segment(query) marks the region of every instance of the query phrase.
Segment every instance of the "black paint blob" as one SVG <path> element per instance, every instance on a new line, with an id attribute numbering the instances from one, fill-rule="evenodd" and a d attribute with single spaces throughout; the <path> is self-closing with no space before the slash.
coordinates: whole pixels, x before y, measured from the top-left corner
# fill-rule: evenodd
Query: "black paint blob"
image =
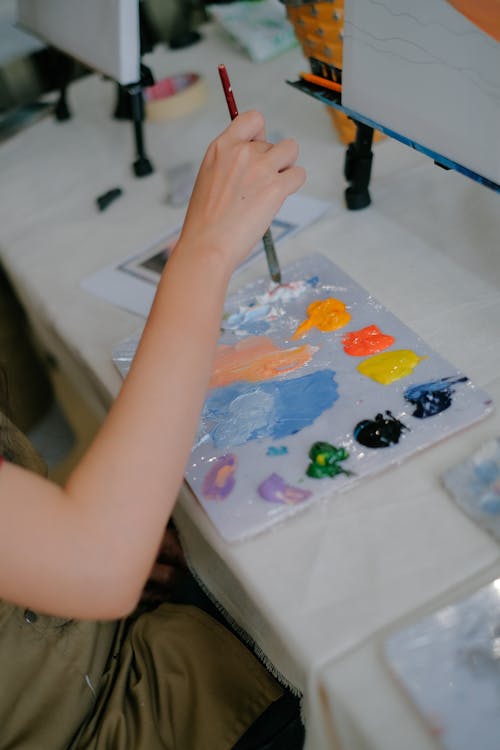
<path id="1" fill-rule="evenodd" d="M 402 432 L 409 429 L 401 422 L 393 416 L 391 412 L 387 410 L 385 416 L 381 413 L 377 414 L 374 419 L 366 419 L 359 422 L 354 429 L 354 438 L 361 444 L 371 448 L 383 448 L 399 442 Z"/>

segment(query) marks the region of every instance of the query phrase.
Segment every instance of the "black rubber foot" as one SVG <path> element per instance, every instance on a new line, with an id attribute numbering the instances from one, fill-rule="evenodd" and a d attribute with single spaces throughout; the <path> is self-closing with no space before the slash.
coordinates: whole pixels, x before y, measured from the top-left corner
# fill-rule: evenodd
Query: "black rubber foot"
<path id="1" fill-rule="evenodd" d="M 136 160 L 133 164 L 133 168 L 134 174 L 138 177 L 148 176 L 154 172 L 153 166 L 147 157 L 141 157 Z"/>
<path id="2" fill-rule="evenodd" d="M 54 109 L 54 114 L 57 121 L 65 121 L 71 118 L 71 113 L 64 98 L 60 98 L 57 103 Z"/>
<path id="3" fill-rule="evenodd" d="M 345 197 L 347 208 L 350 210 L 359 210 L 365 208 L 371 204 L 371 198 L 368 190 L 356 191 L 354 188 L 350 187 L 345 190 Z"/>

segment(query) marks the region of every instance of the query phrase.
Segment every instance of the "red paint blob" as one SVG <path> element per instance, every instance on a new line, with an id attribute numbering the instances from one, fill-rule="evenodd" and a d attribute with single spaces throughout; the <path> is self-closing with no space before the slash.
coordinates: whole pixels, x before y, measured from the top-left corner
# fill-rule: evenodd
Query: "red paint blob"
<path id="1" fill-rule="evenodd" d="M 345 335 L 342 340 L 343 346 L 345 353 L 351 356 L 366 356 L 380 352 L 388 348 L 395 342 L 395 338 L 387 334 L 382 333 L 376 325 L 371 325 L 356 331 L 351 332 Z"/>

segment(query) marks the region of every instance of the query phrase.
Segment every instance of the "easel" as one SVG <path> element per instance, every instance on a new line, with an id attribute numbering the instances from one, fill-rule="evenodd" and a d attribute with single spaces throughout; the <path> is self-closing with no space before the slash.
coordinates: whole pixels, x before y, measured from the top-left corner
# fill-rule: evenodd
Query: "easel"
<path id="1" fill-rule="evenodd" d="M 118 119 L 127 119 L 132 120 L 136 157 L 132 165 L 134 174 L 138 177 L 150 175 L 154 170 L 151 162 L 146 153 L 144 142 L 143 124 L 144 120 L 143 88 L 154 83 L 153 75 L 149 68 L 141 64 L 141 76 L 140 81 L 123 86 L 117 83 L 118 96 L 114 116 Z M 70 119 L 72 115 L 67 102 L 67 89 L 73 78 L 74 68 L 73 59 L 55 50 L 53 54 L 57 55 L 57 81 L 59 96 L 54 109 L 54 117 L 60 122 Z"/>

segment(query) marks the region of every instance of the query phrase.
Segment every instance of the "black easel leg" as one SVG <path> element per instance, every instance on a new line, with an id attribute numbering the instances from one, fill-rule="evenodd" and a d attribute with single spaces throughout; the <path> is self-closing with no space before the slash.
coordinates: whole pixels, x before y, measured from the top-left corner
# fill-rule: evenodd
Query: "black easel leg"
<path id="1" fill-rule="evenodd" d="M 147 176 L 154 171 L 151 163 L 145 152 L 144 146 L 143 133 L 144 107 L 142 93 L 142 86 L 139 84 L 128 87 L 128 92 L 130 96 L 131 112 L 134 131 L 136 149 L 137 157 L 133 164 L 133 168 L 134 172 L 137 177 Z"/>
<path id="2" fill-rule="evenodd" d="M 55 118 L 59 121 L 64 121 L 71 118 L 71 114 L 67 100 L 67 91 L 68 87 L 71 82 L 74 71 L 74 64 L 72 59 L 65 54 L 54 51 L 57 85 L 59 92 L 59 97 L 54 110 Z"/>
<path id="3" fill-rule="evenodd" d="M 371 198 L 368 189 L 370 179 L 373 156 L 371 148 L 373 140 L 373 128 L 353 119 L 356 126 L 356 137 L 354 142 L 349 145 L 345 155 L 344 174 L 346 179 L 350 184 L 345 193 L 347 207 L 351 210 L 359 210 L 371 204 Z"/>

